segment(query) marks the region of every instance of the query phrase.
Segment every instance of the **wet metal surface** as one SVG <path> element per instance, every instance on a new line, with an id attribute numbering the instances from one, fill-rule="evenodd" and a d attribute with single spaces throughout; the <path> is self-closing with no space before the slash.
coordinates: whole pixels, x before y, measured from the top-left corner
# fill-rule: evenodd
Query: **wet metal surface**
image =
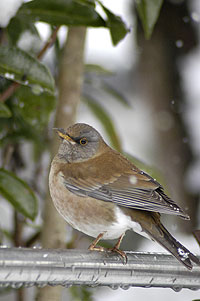
<path id="1" fill-rule="evenodd" d="M 120 287 L 124 289 L 135 286 L 140 287 L 166 287 L 171 288 L 176 291 L 180 291 L 183 288 L 188 288 L 194 290 L 200 289 L 200 267 L 195 265 L 192 271 L 188 270 L 177 261 L 170 255 L 163 254 L 127 252 L 128 259 L 128 263 L 124 265 L 120 256 L 111 253 L 80 250 L 58 250 L 11 248 L 0 248 L 0 287 L 9 287 L 18 288 L 24 286 L 28 287 L 36 285 L 42 287 L 48 285 L 61 285 L 67 287 L 74 285 L 88 285 L 94 287 L 101 285 L 110 287 L 115 290 Z"/>

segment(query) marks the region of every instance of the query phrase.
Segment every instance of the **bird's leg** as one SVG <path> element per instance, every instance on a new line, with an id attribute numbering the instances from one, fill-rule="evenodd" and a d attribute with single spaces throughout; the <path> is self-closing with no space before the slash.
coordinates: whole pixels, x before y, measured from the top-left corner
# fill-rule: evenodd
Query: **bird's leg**
<path id="1" fill-rule="evenodd" d="M 126 264 L 127 262 L 127 256 L 125 252 L 119 249 L 121 243 L 125 233 L 123 233 L 119 238 L 117 242 L 114 247 L 108 249 L 109 251 L 118 253 L 123 259 L 123 263 Z M 97 244 L 103 236 L 104 234 L 105 233 L 100 233 L 97 237 L 92 243 L 89 247 L 88 249 L 92 251 L 100 251 L 102 252 L 107 250 L 104 247 L 100 246 L 96 246 Z"/>
<path id="2" fill-rule="evenodd" d="M 113 248 L 115 249 L 119 249 L 120 246 L 122 241 L 125 234 L 124 232 L 119 238 L 117 242 Z"/>
<path id="3" fill-rule="evenodd" d="M 114 247 L 109 249 L 110 251 L 118 253 L 123 259 L 124 264 L 128 263 L 127 262 L 127 256 L 125 252 L 119 249 L 120 245 L 125 234 L 124 232 L 119 238 L 117 242 Z"/>
<path id="4" fill-rule="evenodd" d="M 100 233 L 97 237 L 92 243 L 89 247 L 88 249 L 92 251 L 100 251 L 102 252 L 106 250 L 101 246 L 96 246 L 97 244 L 103 236 L 104 234 L 105 233 Z"/>

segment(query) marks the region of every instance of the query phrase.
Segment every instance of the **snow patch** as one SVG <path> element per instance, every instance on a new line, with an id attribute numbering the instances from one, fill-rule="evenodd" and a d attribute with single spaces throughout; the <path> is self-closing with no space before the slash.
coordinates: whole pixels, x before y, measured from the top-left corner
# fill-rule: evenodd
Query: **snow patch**
<path id="1" fill-rule="evenodd" d="M 19 8 L 23 2 L 23 0 L 1 0 L 0 3 L 0 27 L 6 27 L 10 21 L 10 20 L 16 13 Z"/>
<path id="2" fill-rule="evenodd" d="M 186 260 L 188 257 L 189 253 L 184 251 L 182 248 L 178 248 L 178 252 L 181 257 L 182 257 L 181 260 Z"/>
<path id="3" fill-rule="evenodd" d="M 137 183 L 137 177 L 133 175 L 132 174 L 129 178 L 129 182 L 134 185 Z"/>

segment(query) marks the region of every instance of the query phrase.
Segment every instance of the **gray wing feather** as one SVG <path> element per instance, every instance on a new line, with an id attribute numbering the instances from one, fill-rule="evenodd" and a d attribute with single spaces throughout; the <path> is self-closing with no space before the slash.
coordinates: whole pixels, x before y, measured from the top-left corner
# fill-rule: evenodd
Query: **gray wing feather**
<path id="1" fill-rule="evenodd" d="M 110 183 L 102 184 L 92 179 L 85 180 L 81 179 L 76 180 L 71 178 L 68 179 L 64 178 L 64 184 L 69 191 L 80 196 L 87 196 L 101 200 L 106 201 L 113 202 L 120 206 L 123 206 L 128 208 L 144 210 L 157 212 L 162 213 L 179 215 L 185 218 L 189 218 L 174 201 L 169 198 L 163 191 L 163 187 L 156 182 L 155 189 L 141 188 L 135 187 L 135 185 L 131 185 L 127 180 L 127 177 L 123 175 L 116 179 L 115 179 Z M 151 177 L 148 178 L 152 181 L 154 180 Z"/>

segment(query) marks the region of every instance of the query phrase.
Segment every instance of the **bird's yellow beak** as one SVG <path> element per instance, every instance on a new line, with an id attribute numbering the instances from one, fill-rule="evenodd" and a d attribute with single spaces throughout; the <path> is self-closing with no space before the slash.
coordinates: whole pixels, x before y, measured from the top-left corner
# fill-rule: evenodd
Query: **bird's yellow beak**
<path id="1" fill-rule="evenodd" d="M 56 129 L 57 132 L 60 137 L 68 141 L 73 144 L 75 144 L 75 142 L 71 137 L 64 133 L 64 130 L 58 129 Z"/>

